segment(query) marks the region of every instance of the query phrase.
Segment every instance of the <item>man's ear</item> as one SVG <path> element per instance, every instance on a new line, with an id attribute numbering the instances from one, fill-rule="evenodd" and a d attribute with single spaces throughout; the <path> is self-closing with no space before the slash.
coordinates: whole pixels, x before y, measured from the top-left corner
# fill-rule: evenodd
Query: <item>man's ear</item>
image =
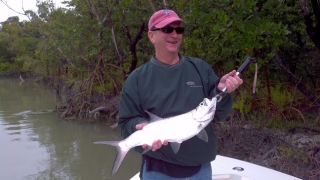
<path id="1" fill-rule="evenodd" d="M 148 31 L 148 37 L 150 41 L 154 44 L 155 40 L 155 36 L 154 32 L 150 31 Z"/>

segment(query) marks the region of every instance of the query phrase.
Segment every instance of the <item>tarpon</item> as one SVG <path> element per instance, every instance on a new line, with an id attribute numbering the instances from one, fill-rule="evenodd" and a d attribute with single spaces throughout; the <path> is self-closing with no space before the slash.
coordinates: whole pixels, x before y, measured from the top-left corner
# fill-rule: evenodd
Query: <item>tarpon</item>
<path id="1" fill-rule="evenodd" d="M 204 98 L 204 100 L 194 109 L 186 113 L 179 115 L 167 118 L 161 118 L 147 111 L 150 117 L 150 123 L 144 126 L 142 130 L 138 130 L 125 139 L 121 141 L 104 141 L 94 142 L 94 144 L 105 144 L 117 147 L 117 155 L 113 166 L 112 173 L 113 176 L 118 170 L 128 151 L 132 148 L 137 146 L 141 146 L 146 143 L 148 146 L 143 153 L 145 153 L 151 150 L 152 143 L 158 139 L 162 141 L 167 140 L 170 144 L 175 154 L 179 151 L 180 145 L 183 141 L 187 140 L 197 135 L 201 139 L 208 142 L 208 136 L 204 128 L 210 123 L 213 118 L 216 108 L 217 99 L 215 98 L 210 99 Z M 184 130 L 177 132 L 177 127 Z"/>

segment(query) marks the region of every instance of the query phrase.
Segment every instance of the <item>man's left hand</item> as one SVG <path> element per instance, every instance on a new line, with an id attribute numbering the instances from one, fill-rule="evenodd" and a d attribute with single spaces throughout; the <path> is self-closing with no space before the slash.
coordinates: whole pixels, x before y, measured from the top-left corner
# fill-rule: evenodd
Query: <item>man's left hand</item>
<path id="1" fill-rule="evenodd" d="M 228 88 L 226 90 L 227 93 L 231 93 L 232 92 L 240 86 L 243 82 L 243 80 L 237 75 L 236 74 L 236 70 L 233 70 L 233 71 L 225 75 L 221 78 L 217 88 L 221 91 L 222 91 L 224 87 Z"/>

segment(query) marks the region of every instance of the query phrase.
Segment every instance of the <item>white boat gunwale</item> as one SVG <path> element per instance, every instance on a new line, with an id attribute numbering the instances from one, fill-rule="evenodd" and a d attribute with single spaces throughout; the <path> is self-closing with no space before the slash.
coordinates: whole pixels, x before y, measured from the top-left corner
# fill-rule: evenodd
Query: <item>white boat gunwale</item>
<path id="1" fill-rule="evenodd" d="M 215 160 L 211 162 L 212 170 L 212 180 L 272 180 L 303 180 L 298 178 L 281 172 L 248 162 L 240 160 L 219 155 L 217 155 Z M 140 180 L 139 174 L 138 172 L 135 176 L 130 179 L 131 180 Z"/>

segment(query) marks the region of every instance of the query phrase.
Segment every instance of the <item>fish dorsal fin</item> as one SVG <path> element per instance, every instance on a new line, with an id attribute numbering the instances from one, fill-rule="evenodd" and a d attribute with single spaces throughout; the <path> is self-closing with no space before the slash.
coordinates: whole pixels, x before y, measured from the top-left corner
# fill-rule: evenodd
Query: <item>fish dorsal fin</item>
<path id="1" fill-rule="evenodd" d="M 159 120 L 161 120 L 161 118 L 156 115 L 155 115 L 150 112 L 146 111 L 145 110 L 146 114 L 147 112 L 150 117 L 150 122 L 155 122 Z"/>
<path id="2" fill-rule="evenodd" d="M 204 140 L 202 141 L 208 142 L 208 136 L 205 130 L 206 129 L 202 129 L 197 135 L 199 139 Z"/>
<path id="3" fill-rule="evenodd" d="M 181 143 L 177 142 L 170 142 L 170 143 L 172 149 L 175 154 L 179 151 Z"/>

